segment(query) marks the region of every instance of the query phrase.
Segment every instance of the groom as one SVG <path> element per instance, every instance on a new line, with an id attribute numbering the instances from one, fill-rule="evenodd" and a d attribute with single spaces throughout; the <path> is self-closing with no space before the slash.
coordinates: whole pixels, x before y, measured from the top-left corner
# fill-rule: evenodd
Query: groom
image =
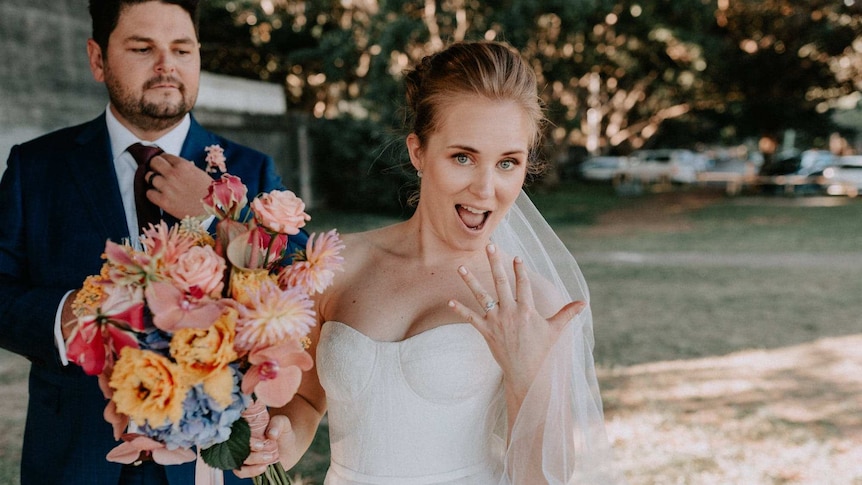
<path id="1" fill-rule="evenodd" d="M 212 179 L 205 171 L 205 146 L 220 144 L 227 159 L 227 172 L 240 177 L 252 195 L 282 187 L 271 158 L 206 131 L 189 115 L 198 95 L 200 57 L 197 30 L 197 0 L 89 0 L 94 32 L 86 47 L 93 77 L 107 86 L 110 102 L 104 114 L 91 121 L 46 135 L 12 148 L 0 186 L 0 346 L 30 359 L 29 399 L 21 469 L 22 485 L 194 484 L 194 463 L 164 467 L 147 460 L 137 466 L 108 463 L 105 455 L 116 445 L 111 428 L 102 415 L 106 403 L 95 377 L 85 375 L 77 365 L 67 365 L 63 342 L 70 329 L 61 323 L 73 320 L 70 304 L 86 276 L 99 273 L 106 240 L 136 242 L 140 232 L 136 205 L 155 204 L 168 221 L 204 213 L 201 202 Z M 135 201 L 134 181 L 137 163 L 128 148 L 136 142 L 158 146 L 164 153 L 153 158 L 143 174 L 149 189 Z M 225 472 L 225 483 L 250 483 Z"/>

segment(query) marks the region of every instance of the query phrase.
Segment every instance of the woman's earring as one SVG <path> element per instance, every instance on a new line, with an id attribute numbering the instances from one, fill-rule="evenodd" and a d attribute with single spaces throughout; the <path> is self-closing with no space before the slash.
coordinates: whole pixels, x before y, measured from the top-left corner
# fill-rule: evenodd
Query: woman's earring
<path id="1" fill-rule="evenodd" d="M 419 170 L 417 170 L 417 177 L 421 179 L 423 175 L 423 173 L 421 169 Z"/>

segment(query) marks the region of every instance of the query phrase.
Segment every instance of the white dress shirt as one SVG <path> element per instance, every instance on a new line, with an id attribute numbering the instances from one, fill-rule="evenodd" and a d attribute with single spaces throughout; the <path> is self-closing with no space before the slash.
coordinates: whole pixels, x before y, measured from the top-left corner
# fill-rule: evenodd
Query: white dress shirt
<path id="1" fill-rule="evenodd" d="M 124 126 L 120 122 L 112 112 L 109 105 L 106 109 L 106 120 L 113 161 L 130 236 L 130 242 L 135 248 L 140 248 L 139 228 L 134 198 L 134 177 L 138 164 L 126 149 L 134 143 L 159 146 L 165 153 L 178 156 L 191 126 L 191 119 L 188 113 L 177 126 L 160 138 L 152 142 L 141 140 Z M 55 339 L 62 365 L 68 365 L 65 344 L 62 335 L 61 321 L 62 311 L 66 300 L 73 291 L 68 291 L 61 300 L 56 314 L 54 331 Z"/>

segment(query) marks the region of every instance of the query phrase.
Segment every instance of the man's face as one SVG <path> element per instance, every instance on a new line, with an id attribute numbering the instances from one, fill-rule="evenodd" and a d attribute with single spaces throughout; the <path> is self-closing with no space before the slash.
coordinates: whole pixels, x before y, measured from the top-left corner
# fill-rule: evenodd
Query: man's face
<path id="1" fill-rule="evenodd" d="M 88 44 L 91 69 L 96 80 L 106 84 L 113 112 L 124 125 L 143 139 L 154 139 L 176 125 L 193 107 L 198 93 L 200 73 L 200 56 L 199 45 L 192 20 L 187 12 L 178 6 L 151 1 L 124 7 L 121 11 L 117 26 L 110 36 L 106 54 L 92 39 Z"/>

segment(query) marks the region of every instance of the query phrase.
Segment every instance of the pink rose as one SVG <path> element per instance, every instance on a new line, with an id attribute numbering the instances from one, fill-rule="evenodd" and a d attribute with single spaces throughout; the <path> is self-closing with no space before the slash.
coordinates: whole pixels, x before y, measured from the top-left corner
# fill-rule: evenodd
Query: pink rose
<path id="1" fill-rule="evenodd" d="M 235 220 L 239 217 L 242 210 L 247 204 L 247 189 L 239 177 L 228 174 L 223 174 L 221 178 L 212 182 L 208 190 L 208 194 L 202 201 L 206 211 L 220 219 L 230 218 Z"/>
<path id="2" fill-rule="evenodd" d="M 209 246 L 196 246 L 181 254 L 173 266 L 166 271 L 176 286 L 186 292 L 190 292 L 196 287 L 204 294 L 214 298 L 220 298 L 224 285 L 223 280 L 226 263 L 224 259 L 216 254 L 213 248 Z"/>
<path id="3" fill-rule="evenodd" d="M 306 221 L 310 220 L 310 216 L 305 211 L 305 203 L 291 191 L 273 191 L 261 195 L 252 201 L 251 207 L 255 214 L 255 218 L 260 225 L 274 232 L 291 235 L 299 234 L 299 229 L 304 226 Z"/>

